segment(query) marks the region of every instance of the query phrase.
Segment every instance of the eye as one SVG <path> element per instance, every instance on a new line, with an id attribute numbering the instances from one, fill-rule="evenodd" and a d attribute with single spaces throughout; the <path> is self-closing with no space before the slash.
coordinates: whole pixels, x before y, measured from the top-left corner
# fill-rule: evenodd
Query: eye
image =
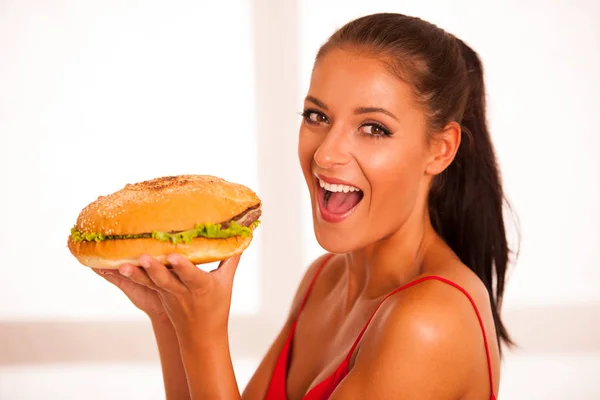
<path id="1" fill-rule="evenodd" d="M 376 123 L 368 123 L 361 126 L 360 129 L 361 132 L 367 135 L 374 136 L 381 136 L 386 137 L 391 136 L 391 133 L 387 128 L 380 124 Z"/>
<path id="2" fill-rule="evenodd" d="M 301 114 L 305 121 L 310 124 L 314 124 L 329 123 L 329 121 L 327 117 L 321 112 L 316 110 L 308 109 L 309 110 L 304 110 Z"/>

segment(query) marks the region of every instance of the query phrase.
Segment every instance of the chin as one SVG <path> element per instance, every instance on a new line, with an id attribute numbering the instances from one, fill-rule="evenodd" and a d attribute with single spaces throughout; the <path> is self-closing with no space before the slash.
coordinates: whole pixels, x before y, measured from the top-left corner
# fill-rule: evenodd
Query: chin
<path id="1" fill-rule="evenodd" d="M 317 216 L 313 216 L 313 228 L 316 240 L 321 247 L 327 252 L 337 254 L 344 254 L 355 250 L 361 247 L 358 241 L 353 229 L 338 227 L 328 227 L 323 221 L 319 221 Z"/>
<path id="2" fill-rule="evenodd" d="M 339 254 L 343 254 L 348 253 L 356 249 L 357 247 L 340 238 L 331 237 L 330 235 L 322 235 L 318 234 L 315 229 L 315 234 L 317 241 L 322 248 L 326 251 L 330 253 Z"/>

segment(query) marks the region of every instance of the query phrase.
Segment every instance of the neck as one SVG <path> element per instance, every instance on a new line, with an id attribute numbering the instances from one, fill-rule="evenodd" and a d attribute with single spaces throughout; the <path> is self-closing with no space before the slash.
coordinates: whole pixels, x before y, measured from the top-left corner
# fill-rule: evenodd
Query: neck
<path id="1" fill-rule="evenodd" d="M 393 289 L 409 282 L 422 272 L 423 261 L 428 250 L 438 240 L 437 235 L 430 222 L 428 212 L 409 218 L 398 231 L 364 248 L 356 250 L 346 254 L 346 261 L 348 281 L 348 301 L 352 303 L 358 298 L 372 299 L 379 298 L 393 290 Z"/>

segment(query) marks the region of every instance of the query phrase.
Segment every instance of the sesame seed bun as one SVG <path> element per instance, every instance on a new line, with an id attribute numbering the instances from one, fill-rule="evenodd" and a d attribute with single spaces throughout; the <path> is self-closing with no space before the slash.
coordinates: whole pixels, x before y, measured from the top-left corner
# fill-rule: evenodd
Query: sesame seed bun
<path id="1" fill-rule="evenodd" d="M 138 235 L 156 232 L 180 232 L 192 229 L 200 224 L 221 224 L 239 220 L 247 227 L 260 216 L 261 201 L 253 191 L 246 187 L 217 177 L 204 175 L 181 175 L 161 178 L 127 185 L 122 189 L 107 196 L 101 196 L 82 210 L 73 229 L 83 233 L 93 233 L 108 236 Z M 125 263 L 139 265 L 138 258 L 143 254 L 148 254 L 166 263 L 166 256 L 176 251 L 196 264 L 218 261 L 240 253 L 248 247 L 252 239 L 252 230 L 249 235 L 224 238 L 195 237 L 186 243 L 152 238 L 85 240 L 75 240 L 72 233 L 68 239 L 68 248 L 81 264 L 93 268 L 115 269 Z M 243 217 L 248 214 L 252 214 L 251 220 Z"/>

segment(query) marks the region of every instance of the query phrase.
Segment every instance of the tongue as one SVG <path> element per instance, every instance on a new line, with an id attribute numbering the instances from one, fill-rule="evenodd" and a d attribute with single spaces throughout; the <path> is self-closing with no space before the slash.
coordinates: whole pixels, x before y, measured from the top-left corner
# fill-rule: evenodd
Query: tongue
<path id="1" fill-rule="evenodd" d="M 326 208 L 329 212 L 337 214 L 342 214 L 348 211 L 358 204 L 360 200 L 360 193 L 355 191 L 346 193 L 342 192 L 331 192 L 328 199 L 326 203 Z"/>

